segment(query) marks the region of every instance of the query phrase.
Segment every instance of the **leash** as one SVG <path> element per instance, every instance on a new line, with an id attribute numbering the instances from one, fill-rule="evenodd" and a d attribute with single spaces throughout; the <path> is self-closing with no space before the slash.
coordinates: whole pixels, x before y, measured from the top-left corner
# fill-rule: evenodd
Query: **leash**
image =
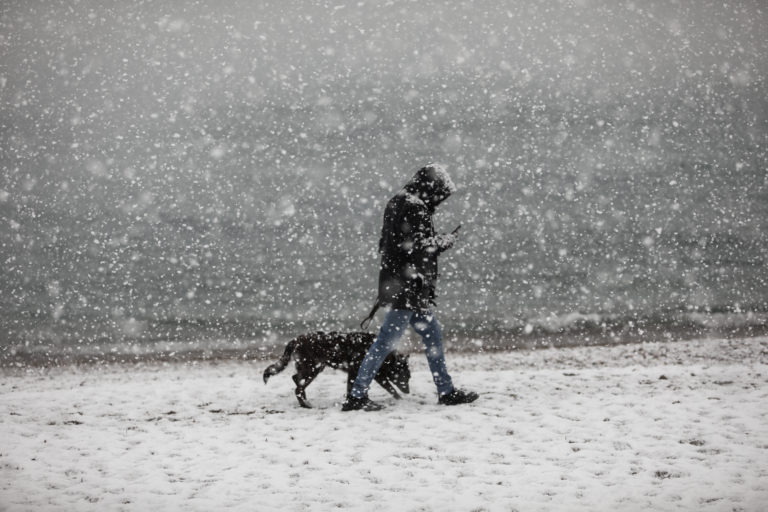
<path id="1" fill-rule="evenodd" d="M 366 330 L 372 321 L 375 314 L 380 307 L 381 303 L 378 297 L 372 309 L 367 317 L 362 321 L 360 325 L 361 329 Z"/>

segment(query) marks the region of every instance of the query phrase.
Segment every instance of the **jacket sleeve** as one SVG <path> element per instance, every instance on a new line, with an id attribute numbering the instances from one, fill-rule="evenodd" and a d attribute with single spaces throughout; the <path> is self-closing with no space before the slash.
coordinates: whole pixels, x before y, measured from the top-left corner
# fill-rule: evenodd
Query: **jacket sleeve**
<path id="1" fill-rule="evenodd" d="M 408 226 L 410 226 L 410 232 L 407 238 L 407 242 L 411 251 L 416 251 L 435 252 L 438 254 L 450 248 L 455 242 L 457 238 L 455 234 L 435 234 L 432 225 L 431 219 L 428 211 L 424 208 L 411 207 L 406 215 L 406 221 Z"/>

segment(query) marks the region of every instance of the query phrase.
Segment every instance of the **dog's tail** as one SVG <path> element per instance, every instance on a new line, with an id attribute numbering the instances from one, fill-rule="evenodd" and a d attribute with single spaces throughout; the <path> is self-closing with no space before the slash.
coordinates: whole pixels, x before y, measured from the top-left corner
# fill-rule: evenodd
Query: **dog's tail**
<path id="1" fill-rule="evenodd" d="M 299 340 L 295 339 L 288 343 L 283 354 L 280 358 L 277 363 L 270 365 L 264 372 L 263 376 L 265 384 L 266 384 L 269 378 L 283 371 L 290 361 L 293 352 Z"/>

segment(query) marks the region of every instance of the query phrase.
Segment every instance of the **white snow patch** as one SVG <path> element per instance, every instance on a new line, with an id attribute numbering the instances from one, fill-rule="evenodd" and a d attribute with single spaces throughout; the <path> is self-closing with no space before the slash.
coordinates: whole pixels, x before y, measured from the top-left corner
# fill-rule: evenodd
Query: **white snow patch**
<path id="1" fill-rule="evenodd" d="M 480 400 L 468 406 L 437 406 L 432 380 L 423 357 L 412 356 L 412 394 L 397 402 L 376 386 L 370 396 L 388 407 L 377 413 L 342 413 L 339 408 L 345 390 L 344 375 L 327 369 L 307 391 L 316 409 L 300 410 L 293 395 L 290 368 L 264 385 L 260 377 L 268 362 L 239 362 L 21 370 L 0 369 L 0 502 L 6 510 L 290 510 L 341 508 L 345 510 L 404 510 L 418 505 L 420 510 L 760 510 L 768 500 L 768 449 L 767 338 L 725 342 L 710 340 L 672 343 L 448 356 L 449 367 L 457 383 L 480 392 Z"/>

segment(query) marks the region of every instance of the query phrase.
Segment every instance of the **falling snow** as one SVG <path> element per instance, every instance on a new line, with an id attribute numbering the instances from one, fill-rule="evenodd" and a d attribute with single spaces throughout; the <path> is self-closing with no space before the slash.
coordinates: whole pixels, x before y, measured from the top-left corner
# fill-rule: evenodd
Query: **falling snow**
<path id="1" fill-rule="evenodd" d="M 768 327 L 768 15 L 764 1 L 650 0 L 454 1 L 370 0 L 332 3 L 285 0 L 246 1 L 122 2 L 4 0 L 0 9 L 0 394 L 0 438 L 13 440 L 0 450 L 0 494 L 20 509 L 186 508 L 200 492 L 199 510 L 251 505 L 253 494 L 265 490 L 268 504 L 363 506 L 369 497 L 421 496 L 423 483 L 450 497 L 460 488 L 465 509 L 511 503 L 530 508 L 600 509 L 619 487 L 630 493 L 629 508 L 752 510 L 765 500 L 765 428 L 765 337 Z M 305 429 L 318 446 L 328 438 L 349 440 L 348 423 L 336 418 L 334 389 L 320 384 L 316 417 L 298 416 L 293 399 L 256 386 L 261 365 L 300 332 L 355 330 L 376 298 L 383 207 L 422 165 L 441 161 L 457 189 L 434 214 L 438 241 L 452 248 L 441 255 L 436 309 L 457 377 L 480 391 L 480 400 L 456 413 L 439 409 L 420 383 L 409 398 L 365 419 L 387 438 L 361 438 L 376 444 L 369 485 L 389 482 L 371 494 L 359 479 L 361 460 L 349 446 L 309 485 L 315 495 L 286 501 L 279 480 L 254 481 L 253 475 L 298 475 L 330 456 L 302 444 Z M 452 457 L 422 433 L 440 422 L 461 447 Z M 194 462 L 168 452 L 168 439 L 189 456 L 211 459 L 185 482 Z M 644 358 L 651 344 L 665 370 L 663 381 Z M 406 447 L 392 448 L 404 424 L 416 425 Z M 290 461 L 265 442 L 271 423 Z M 263 449 L 279 470 L 249 467 Z M 615 409 L 611 422 L 580 420 L 602 418 L 606 402 Z M 410 335 L 402 341 L 402 351 L 422 350 Z M 500 474 L 517 488 L 482 481 Z M 574 472 L 574 460 L 586 461 L 590 474 Z M 220 451 L 206 444 L 227 431 Z M 649 435 L 632 439 L 633 420 Z M 616 464 L 603 473 L 606 449 Z M 148 481 L 136 471 L 146 466 L 155 471 Z M 575 373 L 570 356 L 587 360 Z M 232 466 L 242 487 L 225 478 Z M 221 488 L 229 501 L 205 492 Z M 555 399 L 560 410 L 541 412 Z"/>
<path id="2" fill-rule="evenodd" d="M 375 296 L 377 245 L 383 206 L 421 164 L 443 161 L 460 190 L 437 211 L 438 231 L 464 225 L 454 249 L 443 256 L 438 302 L 441 320 L 459 348 L 469 336 L 498 347 L 675 336 L 765 332 L 768 309 L 768 209 L 766 73 L 768 69 L 765 8 L 751 1 L 725 7 L 701 2 L 643 3 L 583 0 L 544 3 L 456 2 L 447 7 L 401 1 L 331 5 L 277 2 L 237 3 L 222 7 L 199 1 L 177 6 L 128 2 L 120 5 L 11 3 L 2 10 L 2 174 L 0 178 L 0 227 L 2 360 L 67 352 L 143 352 L 153 343 L 209 341 L 239 349 L 259 349 L 289 333 L 320 328 L 345 330 L 355 326 Z"/>

